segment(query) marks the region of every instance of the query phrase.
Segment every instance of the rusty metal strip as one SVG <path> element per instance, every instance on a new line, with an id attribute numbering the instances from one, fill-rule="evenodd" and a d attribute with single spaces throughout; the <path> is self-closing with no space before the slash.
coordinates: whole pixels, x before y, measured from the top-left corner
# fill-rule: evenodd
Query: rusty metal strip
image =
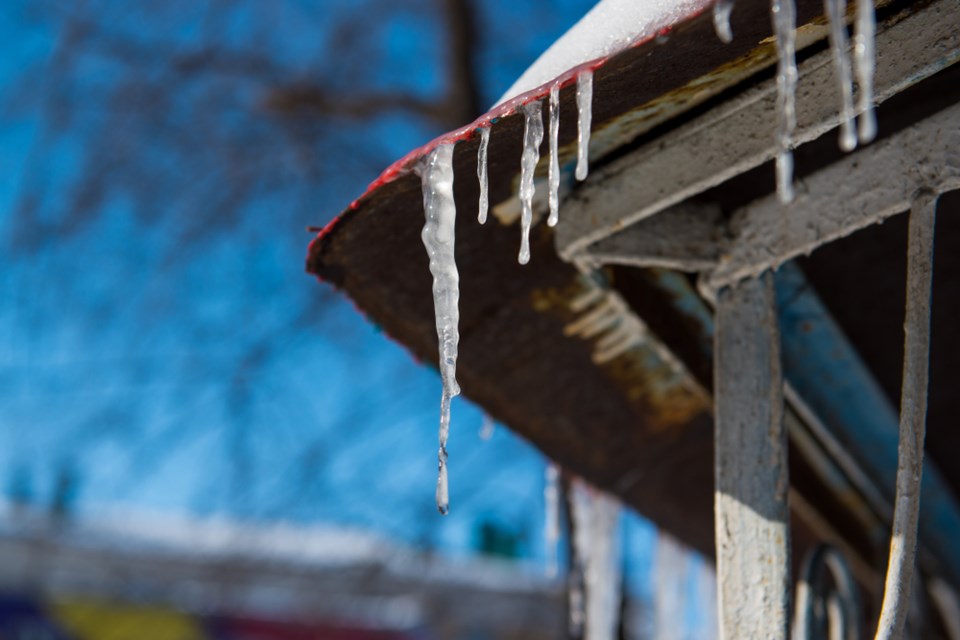
<path id="1" fill-rule="evenodd" d="M 916 556 L 923 455 L 926 421 L 930 336 L 930 311 L 932 287 L 934 230 L 937 199 L 934 194 L 924 193 L 914 204 L 910 213 L 908 246 L 903 379 L 901 403 L 899 459 L 897 475 L 897 490 L 889 559 L 881 615 L 876 636 L 878 640 L 899 640 L 903 635 L 909 605 L 912 577 Z"/>
<path id="2" fill-rule="evenodd" d="M 744 281 L 717 293 L 715 352 L 715 398 L 716 547 L 720 625 L 720 637 L 727 640 L 787 638 L 789 623 L 789 532 L 787 442 L 783 416 L 782 377 L 779 350 L 779 334 L 772 272 L 758 278 Z"/>
<path id="3" fill-rule="evenodd" d="M 563 204 L 564 214 L 557 228 L 556 245 L 562 258 L 572 261 L 585 247 L 646 218 L 770 160 L 775 154 L 776 80 L 769 80 L 631 153 L 593 171 L 584 185 Z M 938 0 L 903 18 L 878 24 L 876 43 L 881 62 L 877 67 L 875 101 L 879 103 L 960 60 L 960 31 L 956 27 L 956 17 L 960 12 L 960 0 Z M 800 83 L 797 99 L 797 126 L 794 138 L 795 146 L 811 141 L 839 126 L 837 90 L 830 51 L 820 52 L 799 65 Z"/>

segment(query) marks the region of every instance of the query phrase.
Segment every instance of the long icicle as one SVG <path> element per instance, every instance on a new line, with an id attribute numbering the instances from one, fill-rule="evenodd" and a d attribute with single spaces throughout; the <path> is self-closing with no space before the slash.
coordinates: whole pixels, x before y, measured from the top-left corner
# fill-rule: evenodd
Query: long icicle
<path id="1" fill-rule="evenodd" d="M 857 139 L 854 127 L 854 120 L 855 114 L 853 102 L 852 74 L 848 50 L 849 46 L 845 21 L 846 11 L 846 0 L 825 0 L 824 4 L 830 26 L 829 38 L 841 102 L 840 109 L 840 148 L 844 151 L 851 151 L 856 147 Z"/>
<path id="2" fill-rule="evenodd" d="M 788 203 L 792 201 L 794 196 L 792 181 L 793 177 L 792 136 L 796 124 L 795 105 L 795 98 L 797 82 L 797 70 L 795 56 L 795 32 L 796 14 L 794 0 L 773 0 L 771 8 L 778 58 L 777 89 L 777 107 L 778 113 L 777 138 L 778 148 L 776 159 L 777 192 L 781 202 Z"/>
<path id="3" fill-rule="evenodd" d="M 436 493 L 437 507 L 441 514 L 448 514 L 449 498 L 447 464 L 447 442 L 449 433 L 451 400 L 461 392 L 456 379 L 456 367 L 459 337 L 459 276 L 455 260 L 455 232 L 456 210 L 453 192 L 453 142 L 435 147 L 420 167 L 425 215 L 425 222 L 421 237 L 429 258 L 430 270 L 433 277 L 433 292 L 436 326 L 439 344 L 439 365 L 443 386 L 439 426 L 438 475 Z"/>
<path id="4" fill-rule="evenodd" d="M 717 0 L 713 6 L 713 20 L 715 31 L 718 37 L 723 43 L 728 44 L 732 42 L 733 36 L 730 19 L 734 5 L 734 0 Z"/>
<path id="5" fill-rule="evenodd" d="M 859 86 L 859 102 L 858 106 L 859 118 L 859 136 L 861 144 L 869 143 L 875 138 L 877 131 L 877 125 L 873 105 L 873 90 L 875 66 L 875 14 L 873 0 L 858 0 L 855 26 L 854 51 L 856 66 L 857 81 Z"/>
<path id="6" fill-rule="evenodd" d="M 925 436 L 929 369 L 930 323 L 935 218 L 937 197 L 926 193 L 913 203 L 909 216 L 904 352 L 896 496 L 889 559 L 880 618 L 876 640 L 898 640 L 902 637 L 907 617 L 916 554 L 924 443 Z"/>
<path id="7" fill-rule="evenodd" d="M 583 561 L 584 579 L 584 640 L 613 640 L 616 636 L 620 595 L 619 533 L 620 505 L 617 500 L 596 490 L 582 482 L 573 482 L 571 499 L 574 543 L 577 555 Z"/>
<path id="8" fill-rule="evenodd" d="M 545 487 L 544 491 L 545 505 L 545 521 L 546 571 L 547 576 L 552 578 L 557 575 L 558 565 L 558 546 L 560 529 L 559 502 L 560 493 L 559 486 L 559 470 L 556 464 L 550 462 L 547 466 L 545 474 Z"/>
<path id="9" fill-rule="evenodd" d="M 549 184 L 549 216 L 547 222 L 548 226 L 553 227 L 558 223 L 559 215 L 559 187 L 560 177 L 558 143 L 559 121 L 559 93 L 560 85 L 557 81 L 551 86 L 549 100 L 549 152 L 550 156 L 548 180 Z"/>
<path id="10" fill-rule="evenodd" d="M 482 127 L 479 129 L 480 137 L 480 142 L 478 152 L 478 161 L 477 170 L 479 185 L 479 191 L 478 220 L 480 224 L 484 224 L 487 219 L 489 206 L 488 183 L 488 148 L 490 133 L 490 127 Z"/>
<path id="11" fill-rule="evenodd" d="M 576 179 L 580 181 L 585 180 L 588 174 L 589 166 L 589 146 L 591 133 L 592 117 L 593 70 L 583 70 L 577 74 L 577 88 L 576 92 L 578 111 L 578 158 L 575 173 Z"/>
<path id="12" fill-rule="evenodd" d="M 529 234 L 532 223 L 532 200 L 535 193 L 534 175 L 540 156 L 539 150 L 543 137 L 542 106 L 540 101 L 534 101 L 524 105 L 525 124 L 521 165 L 521 173 L 519 195 L 521 203 L 521 246 L 518 259 L 519 264 L 527 264 L 530 259 Z"/>

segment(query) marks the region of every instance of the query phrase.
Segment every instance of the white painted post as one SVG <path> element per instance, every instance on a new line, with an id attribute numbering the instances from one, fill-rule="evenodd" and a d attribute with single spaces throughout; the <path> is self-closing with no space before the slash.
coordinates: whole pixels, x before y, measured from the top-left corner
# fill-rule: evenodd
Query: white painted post
<path id="1" fill-rule="evenodd" d="M 787 443 L 783 417 L 783 394 L 778 323 L 771 271 L 757 278 L 745 280 L 721 290 L 717 293 L 714 380 L 716 408 L 715 423 L 715 519 L 720 639 L 727 640 L 766 640 L 787 638 L 789 626 L 789 544 Z"/>

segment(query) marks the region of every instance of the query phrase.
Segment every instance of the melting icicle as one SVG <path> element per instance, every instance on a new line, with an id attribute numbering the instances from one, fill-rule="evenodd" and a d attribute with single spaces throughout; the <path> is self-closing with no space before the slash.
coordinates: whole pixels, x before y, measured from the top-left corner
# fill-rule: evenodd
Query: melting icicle
<path id="1" fill-rule="evenodd" d="M 588 174 L 588 161 L 592 114 L 592 96 L 593 74 L 591 70 L 579 71 L 577 78 L 578 133 L 578 158 L 575 173 L 576 180 L 585 180 Z"/>
<path id="2" fill-rule="evenodd" d="M 797 71 L 795 55 L 795 27 L 796 19 L 795 0 L 773 0 L 771 8 L 778 56 L 777 93 L 778 112 L 776 170 L 778 195 L 781 202 L 788 203 L 792 201 L 794 196 L 792 182 L 793 167 L 792 146 L 792 135 L 796 124 L 795 105 L 795 98 L 797 82 Z"/>
<path id="3" fill-rule="evenodd" d="M 574 543 L 577 555 L 584 564 L 585 640 L 614 640 L 617 631 L 621 581 L 618 549 L 620 504 L 613 498 L 593 489 L 578 481 L 572 484 L 572 512 L 574 527 Z"/>
<path id="4" fill-rule="evenodd" d="M 857 140 L 854 128 L 854 115 L 852 81 L 852 75 L 848 53 L 848 42 L 845 22 L 846 8 L 846 0 L 825 0 L 826 10 L 829 20 L 830 28 L 829 39 L 841 98 L 840 125 L 840 148 L 845 151 L 852 151 L 856 146 Z"/>
<path id="5" fill-rule="evenodd" d="M 484 414 L 479 435 L 482 440 L 489 440 L 492 438 L 495 428 L 495 422 L 488 414 Z"/>
<path id="6" fill-rule="evenodd" d="M 534 101 L 524 105 L 525 125 L 521 166 L 521 173 L 519 194 L 521 203 L 521 246 L 518 260 L 520 264 L 527 264 L 530 258 L 529 237 L 532 220 L 532 200 L 535 192 L 534 179 L 534 173 L 540 157 L 539 150 L 543 137 L 542 107 L 540 101 Z"/>
<path id="7" fill-rule="evenodd" d="M 478 176 L 480 193 L 479 197 L 478 220 L 481 225 L 486 222 L 489 207 L 488 184 L 488 147 L 490 132 L 490 127 L 483 127 L 479 129 L 480 135 L 480 143 L 478 153 L 478 166 L 477 170 Z"/>
<path id="8" fill-rule="evenodd" d="M 857 81 L 859 86 L 859 136 L 861 144 L 866 144 L 875 138 L 877 130 L 876 118 L 873 108 L 873 87 L 875 67 L 875 16 L 873 0 L 858 0 L 855 27 L 855 42 L 854 51 L 856 66 Z"/>
<path id="9" fill-rule="evenodd" d="M 733 41 L 733 35 L 730 23 L 730 19 L 735 0 L 717 0 L 713 7 L 713 21 L 716 34 L 721 41 L 728 44 Z"/>
<path id="10" fill-rule="evenodd" d="M 453 143 L 440 145 L 431 152 L 419 169 L 421 175 L 425 214 L 425 223 L 421 236 L 429 258 L 430 270 L 433 277 L 433 294 L 440 355 L 439 364 L 443 387 L 441 403 L 438 458 L 439 468 L 436 495 L 438 509 L 443 515 L 448 512 L 449 499 L 447 471 L 447 441 L 449 433 L 451 399 L 461 392 L 456 379 L 456 365 L 459 337 L 459 276 L 454 256 L 456 211 L 453 193 Z"/>
<path id="11" fill-rule="evenodd" d="M 549 185 L 549 215 L 547 225 L 553 227 L 558 223 L 559 197 L 559 187 L 560 177 L 558 147 L 559 115 L 559 95 L 560 83 L 555 83 L 551 86 L 549 100 L 549 149 L 550 157 L 548 181 Z"/>
<path id="12" fill-rule="evenodd" d="M 546 572 L 548 577 L 554 578 L 557 574 L 558 562 L 559 520 L 559 470 L 555 464 L 549 463 L 546 469 L 546 482 L 544 491 L 545 503 L 545 533 L 547 568 Z"/>

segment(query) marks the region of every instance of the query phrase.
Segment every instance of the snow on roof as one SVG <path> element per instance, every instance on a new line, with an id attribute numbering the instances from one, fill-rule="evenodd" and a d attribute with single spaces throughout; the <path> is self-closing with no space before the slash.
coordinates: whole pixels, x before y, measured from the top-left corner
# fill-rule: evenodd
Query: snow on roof
<path id="1" fill-rule="evenodd" d="M 563 74 L 568 70 L 592 60 L 603 58 L 624 49 L 638 41 L 645 40 L 682 19 L 700 11 L 713 4 L 712 0 L 602 0 L 533 63 L 499 100 L 499 104 L 540 86 Z"/>

